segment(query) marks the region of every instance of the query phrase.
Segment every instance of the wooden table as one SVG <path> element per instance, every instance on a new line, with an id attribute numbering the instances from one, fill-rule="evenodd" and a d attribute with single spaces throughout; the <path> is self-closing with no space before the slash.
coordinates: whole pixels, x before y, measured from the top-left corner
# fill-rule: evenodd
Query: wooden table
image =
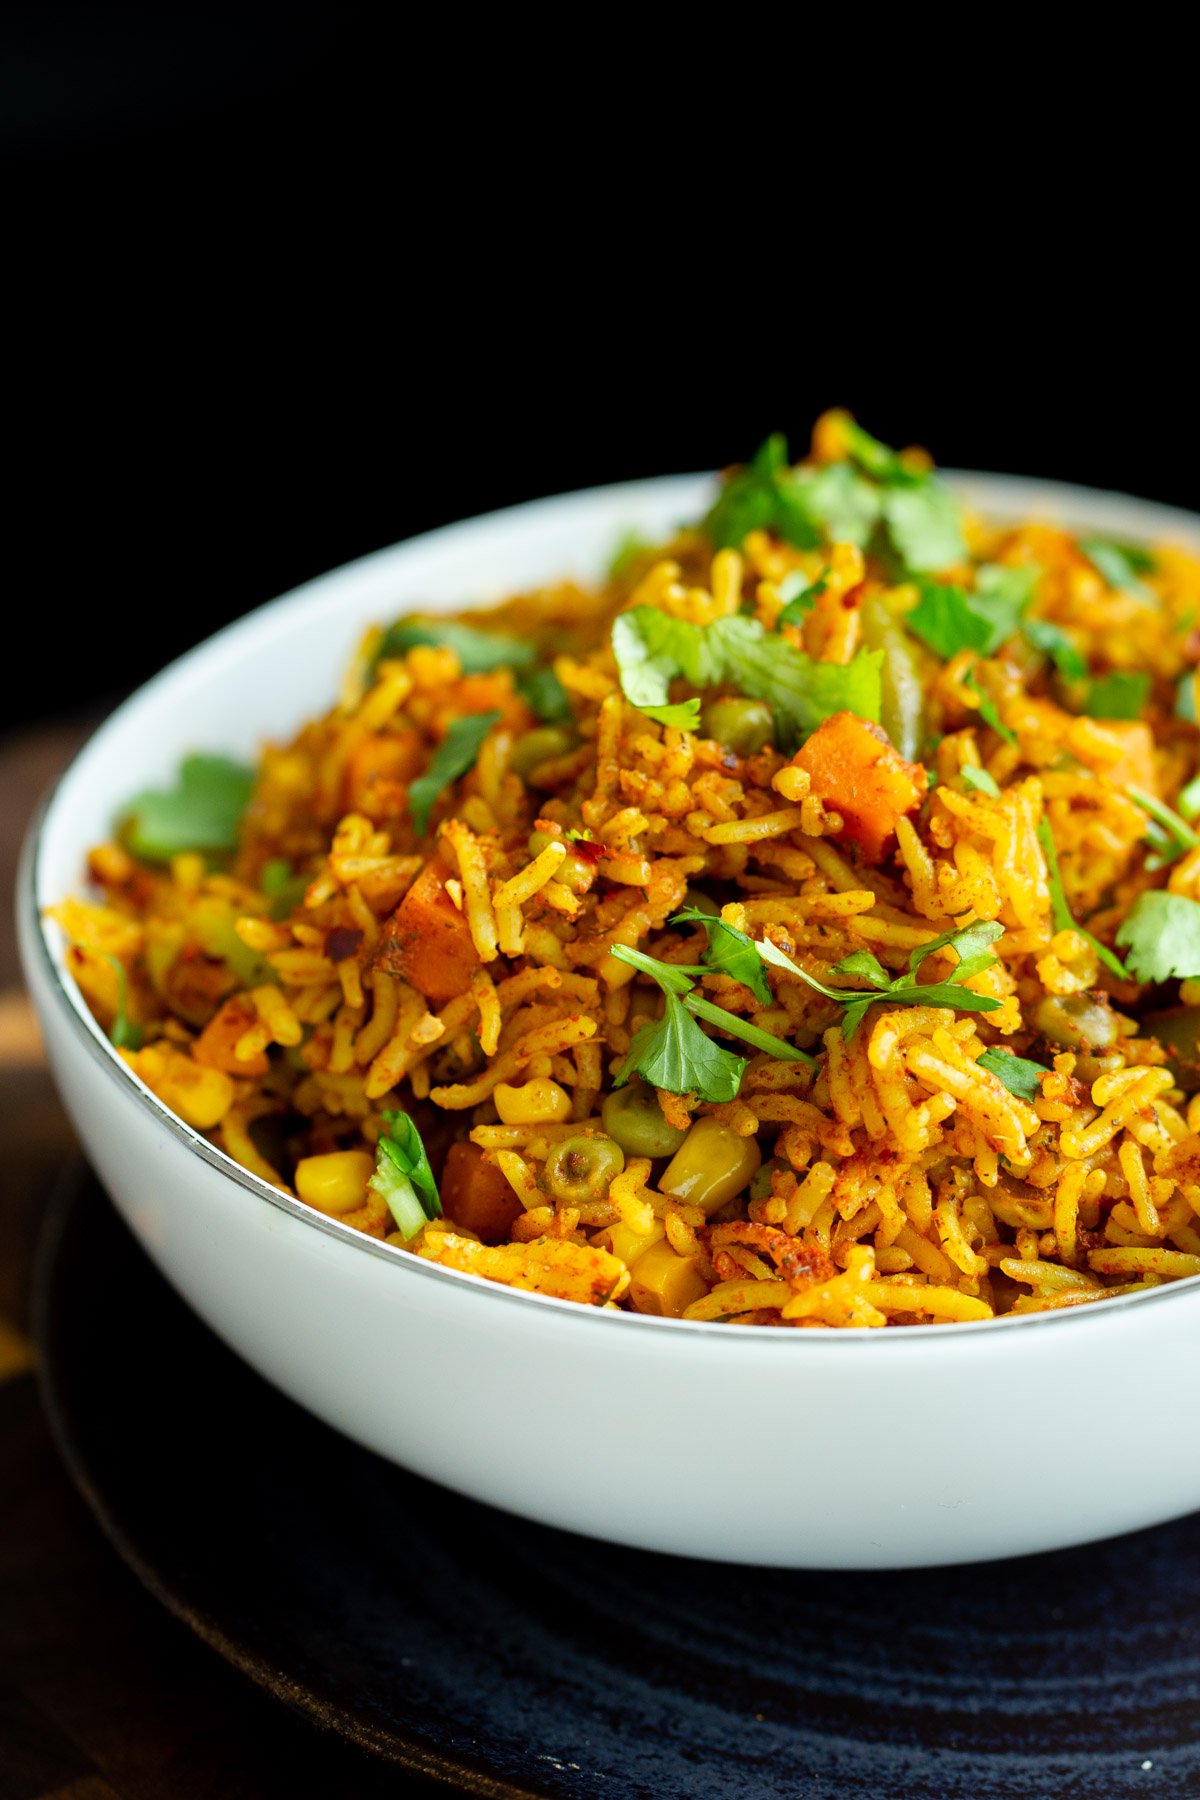
<path id="1" fill-rule="evenodd" d="M 372 1761 L 291 1714 L 238 1676 L 150 1599 L 104 1541 L 59 1464 L 39 1407 L 29 1332 L 29 1277 L 39 1218 L 55 1178 L 78 1151 L 46 1070 L 31 1010 L 21 991 L 12 926 L 12 888 L 21 835 L 39 795 L 85 733 L 84 725 L 41 729 L 0 746 L 0 1134 L 4 1172 L 0 1214 L 0 1800 L 285 1800 L 311 1795 L 330 1800 L 445 1793 Z"/>

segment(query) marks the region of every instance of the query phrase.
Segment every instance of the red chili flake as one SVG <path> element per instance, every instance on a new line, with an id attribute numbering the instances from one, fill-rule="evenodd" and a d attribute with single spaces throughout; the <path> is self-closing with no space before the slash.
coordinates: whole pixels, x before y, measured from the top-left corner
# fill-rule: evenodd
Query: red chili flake
<path id="1" fill-rule="evenodd" d="M 587 835 L 571 831 L 567 835 L 573 852 L 584 862 L 594 866 L 610 853 L 608 847 Z"/>
<path id="2" fill-rule="evenodd" d="M 361 929 L 346 927 L 334 927 L 328 933 L 326 939 L 326 955 L 335 963 L 348 959 L 356 953 L 365 935 Z"/>

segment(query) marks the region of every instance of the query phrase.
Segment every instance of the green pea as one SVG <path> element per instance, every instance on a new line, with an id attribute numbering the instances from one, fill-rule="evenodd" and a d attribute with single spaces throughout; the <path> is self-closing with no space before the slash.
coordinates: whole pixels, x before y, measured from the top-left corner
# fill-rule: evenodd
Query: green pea
<path id="1" fill-rule="evenodd" d="M 770 1198 L 773 1192 L 772 1179 L 775 1172 L 782 1170 L 788 1166 L 779 1157 L 773 1157 L 759 1167 L 752 1180 L 749 1192 L 750 1200 L 758 1201 Z"/>
<path id="2" fill-rule="evenodd" d="M 525 781 L 542 764 L 566 755 L 580 743 L 579 734 L 570 726 L 548 725 L 531 730 L 517 739 L 510 757 L 510 768 Z"/>
<path id="3" fill-rule="evenodd" d="M 544 1182 L 556 1199 L 573 1203 L 593 1201 L 606 1197 L 610 1182 L 624 1169 L 625 1159 L 620 1146 L 607 1136 L 582 1136 L 570 1137 L 553 1147 L 544 1165 Z"/>
<path id="4" fill-rule="evenodd" d="M 1085 1048 L 1092 1051 L 1101 1051 L 1113 1048 L 1119 1039 L 1118 1022 L 1104 998 L 1087 993 L 1076 993 L 1064 996 L 1048 996 L 1039 1002 L 1033 1013 L 1033 1023 L 1046 1039 L 1052 1043 L 1073 1049 Z"/>
<path id="5" fill-rule="evenodd" d="M 752 756 L 774 741 L 774 722 L 770 707 L 763 702 L 734 696 L 710 701 L 701 711 L 701 731 L 704 736 L 714 739 L 741 758 Z"/>
<path id="6" fill-rule="evenodd" d="M 654 1158 L 675 1155 L 688 1133 L 670 1125 L 663 1114 L 654 1088 L 639 1080 L 607 1094 L 601 1108 L 605 1130 L 628 1155 Z"/>

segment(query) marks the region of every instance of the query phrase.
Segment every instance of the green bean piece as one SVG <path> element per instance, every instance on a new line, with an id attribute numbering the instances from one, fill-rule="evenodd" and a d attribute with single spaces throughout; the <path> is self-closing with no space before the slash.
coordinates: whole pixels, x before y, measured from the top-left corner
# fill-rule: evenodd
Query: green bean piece
<path id="1" fill-rule="evenodd" d="M 881 680 L 881 723 L 898 753 L 908 761 L 919 760 L 925 734 L 925 700 L 919 652 L 880 596 L 872 595 L 865 598 L 861 613 L 863 637 L 868 648 L 884 650 Z"/>
<path id="2" fill-rule="evenodd" d="M 732 696 L 712 701 L 705 705 L 701 714 L 701 731 L 704 736 L 714 739 L 742 759 L 752 756 L 774 741 L 774 721 L 770 707 L 761 701 Z"/>
<path id="3" fill-rule="evenodd" d="M 628 1155 L 654 1158 L 675 1155 L 688 1133 L 669 1124 L 662 1112 L 655 1089 L 640 1079 L 608 1094 L 602 1105 L 602 1117 L 606 1132 Z"/>
<path id="4" fill-rule="evenodd" d="M 609 1183 L 624 1169 L 625 1158 L 620 1146 L 609 1137 L 581 1135 L 569 1138 L 554 1146 L 544 1165 L 544 1181 L 556 1199 L 570 1203 L 591 1202 L 607 1197 Z"/>
<path id="5" fill-rule="evenodd" d="M 1033 1024 L 1049 1042 L 1074 1050 L 1084 1048 L 1094 1052 L 1114 1048 L 1119 1038 L 1118 1022 L 1110 1007 L 1102 997 L 1088 993 L 1078 993 L 1064 996 L 1048 996 L 1039 1002 L 1032 1015 Z"/>
<path id="6" fill-rule="evenodd" d="M 509 767 L 526 782 L 534 771 L 543 764 L 568 754 L 580 743 L 579 733 L 572 727 L 557 725 L 548 725 L 533 729 L 517 739 L 510 756 Z"/>

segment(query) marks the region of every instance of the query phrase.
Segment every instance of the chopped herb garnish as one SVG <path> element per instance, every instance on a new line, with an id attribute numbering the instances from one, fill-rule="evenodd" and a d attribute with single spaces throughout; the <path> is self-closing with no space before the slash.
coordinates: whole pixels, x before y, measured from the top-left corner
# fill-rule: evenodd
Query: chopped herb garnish
<path id="1" fill-rule="evenodd" d="M 228 853 L 237 848 L 238 826 L 252 794 L 256 778 L 252 770 L 223 756 L 193 755 L 183 759 L 175 787 L 170 790 L 149 790 L 135 797 L 126 808 L 122 836 L 126 847 L 135 855 L 149 861 L 164 862 L 183 852 Z"/>
<path id="2" fill-rule="evenodd" d="M 1200 814 L 1200 775 L 1196 775 L 1180 792 L 1178 797 L 1179 803 L 1179 810 L 1182 815 L 1190 819 Z"/>
<path id="3" fill-rule="evenodd" d="M 816 600 L 826 590 L 828 570 L 811 583 L 801 574 L 794 572 L 785 577 L 779 588 L 780 596 L 785 602 L 776 622 L 777 626 L 801 624 L 812 610 Z"/>
<path id="4" fill-rule="evenodd" d="M 1041 1077 L 1050 1071 L 1044 1066 L 1034 1061 L 1022 1058 L 1009 1051 L 998 1048 L 989 1048 L 978 1059 L 978 1064 L 996 1076 L 1009 1091 L 1019 1098 L 1029 1102 L 1039 1097 Z"/>
<path id="5" fill-rule="evenodd" d="M 387 630 L 377 652 L 376 661 L 400 657 L 415 647 L 426 646 L 446 648 L 455 652 L 464 674 L 486 673 L 501 667 L 527 668 L 537 660 L 537 648 L 532 642 L 497 631 L 490 631 L 450 618 L 414 614 L 400 619 Z"/>
<path id="6" fill-rule="evenodd" d="M 970 1011 L 997 1010 L 1002 1002 L 990 996 L 976 994 L 960 985 L 997 961 L 987 946 L 1003 934 L 1004 927 L 996 922 L 976 921 L 917 948 L 910 957 L 908 973 L 893 978 L 870 950 L 856 951 L 834 966 L 833 973 L 853 975 L 868 982 L 874 991 L 866 992 L 829 987 L 812 976 L 767 938 L 756 944 L 759 954 L 770 964 L 794 974 L 823 997 L 843 1007 L 842 1032 L 847 1040 L 851 1038 L 870 1006 L 881 999 L 892 1005 L 924 1005 Z M 959 957 L 958 966 L 946 982 L 923 985 L 916 982 L 921 963 L 934 951 L 951 947 Z"/>
<path id="7" fill-rule="evenodd" d="M 1016 632 L 1028 596 L 1017 592 L 1017 584 L 969 591 L 925 577 L 917 577 L 918 604 L 904 618 L 904 624 L 945 661 L 965 647 L 989 656 Z M 1022 576 L 1025 571 L 997 569 L 997 574 Z"/>
<path id="8" fill-rule="evenodd" d="M 128 1010 L 128 975 L 124 964 L 117 956 L 104 952 L 99 952 L 105 962 L 109 964 L 115 973 L 117 982 L 117 1002 L 109 1032 L 110 1041 L 117 1048 L 135 1051 L 141 1048 L 144 1035 L 142 1028 L 130 1018 Z"/>
<path id="9" fill-rule="evenodd" d="M 844 423 L 849 459 L 814 468 L 790 469 L 786 439 L 779 433 L 767 440 L 750 463 L 728 478 L 704 525 L 715 546 L 739 546 L 751 530 L 765 530 L 801 548 L 815 548 L 822 542 L 850 542 L 864 549 L 881 524 L 891 550 L 903 570 L 934 570 L 962 561 L 966 555 L 957 499 L 933 473 L 909 468 L 902 457 L 847 418 Z"/>
<path id="10" fill-rule="evenodd" d="M 1153 848 L 1154 854 L 1146 858 L 1146 868 L 1153 870 L 1162 867 L 1192 850 L 1200 848 L 1200 837 L 1180 814 L 1137 786 L 1130 785 L 1127 790 L 1131 799 L 1150 817 L 1151 822 L 1146 831 L 1146 836 Z"/>
<path id="11" fill-rule="evenodd" d="M 994 703 L 980 686 L 975 669 L 971 668 L 964 677 L 964 684 L 978 696 L 977 708 L 983 721 L 1008 743 L 1016 743 L 1016 734 L 1001 721 Z"/>
<path id="12" fill-rule="evenodd" d="M 533 712 L 546 723 L 561 723 L 573 721 L 574 714 L 569 695 L 554 670 L 545 664 L 523 671 L 517 678 L 516 689 Z"/>
<path id="13" fill-rule="evenodd" d="M 423 775 L 411 783 L 409 790 L 409 808 L 413 823 L 419 835 L 425 835 L 434 804 L 445 789 L 472 767 L 487 733 L 502 715 L 497 710 L 481 714 L 464 716 L 454 721 Z"/>
<path id="14" fill-rule="evenodd" d="M 640 951 L 621 945 L 612 945 L 611 955 L 655 979 L 667 998 L 662 1020 L 644 1022 L 635 1036 L 629 1052 L 613 1078 L 620 1087 L 636 1072 L 656 1086 L 678 1094 L 695 1093 L 712 1103 L 736 1097 L 747 1061 L 717 1046 L 694 1021 L 697 1016 L 766 1053 L 782 1060 L 811 1061 L 807 1054 L 694 992 L 695 980 L 712 971 L 708 967 L 671 965 Z"/>
<path id="15" fill-rule="evenodd" d="M 418 1128 L 403 1110 L 382 1113 L 385 1131 L 378 1141 L 376 1169 L 368 1184 L 387 1204 L 399 1230 L 406 1242 L 415 1237 L 429 1220 L 441 1216 L 443 1211 L 438 1190 Z"/>
<path id="16" fill-rule="evenodd" d="M 1188 669 L 1179 679 L 1177 687 L 1174 711 L 1176 717 L 1193 724 L 1198 724 L 1196 682 L 1196 669 Z"/>
<path id="17" fill-rule="evenodd" d="M 687 908 L 674 915 L 671 924 L 698 924 L 708 932 L 708 945 L 702 956 L 705 971 L 726 976 L 748 987 L 764 1007 L 773 1005 L 773 998 L 757 948 L 750 937 L 718 916 L 705 913 L 695 908 Z"/>
<path id="18" fill-rule="evenodd" d="M 1094 718 L 1114 720 L 1134 720 L 1140 716 L 1150 691 L 1151 679 L 1148 673 L 1138 672 L 1113 671 L 1092 681 L 1085 711 Z"/>
<path id="19" fill-rule="evenodd" d="M 980 791 L 994 798 L 1000 796 L 1000 789 L 995 780 L 987 770 L 973 765 L 963 765 L 960 771 L 961 777 L 970 788 Z"/>
<path id="20" fill-rule="evenodd" d="M 650 607 L 638 607 L 617 616 L 611 638 L 625 698 L 659 722 L 692 731 L 699 723 L 699 700 L 671 703 L 668 698 L 670 681 L 681 678 L 701 690 L 725 683 L 745 697 L 769 702 L 785 746 L 806 736 L 831 715 L 845 709 L 878 723 L 880 707 L 882 651 L 861 652 L 846 664 L 822 662 L 764 630 L 756 620 L 740 615 L 725 616 L 706 626 L 693 625 Z"/>
<path id="21" fill-rule="evenodd" d="M 1155 558 L 1141 546 L 1091 537 L 1078 540 L 1080 549 L 1111 588 L 1131 593 L 1141 598 L 1149 597 L 1140 577 L 1154 572 Z"/>
<path id="22" fill-rule="evenodd" d="M 659 1021 L 643 1021 L 634 1035 L 628 1053 L 613 1076 L 614 1086 L 621 1087 L 636 1073 L 655 1087 L 675 1094 L 695 1094 L 705 1100 L 717 1103 L 732 1100 L 738 1093 L 748 1060 L 722 1048 L 705 1034 L 675 992 L 666 991 L 664 1015 Z"/>
<path id="23" fill-rule="evenodd" d="M 1200 905 L 1184 896 L 1161 890 L 1141 894 L 1117 930 L 1117 943 L 1128 948 L 1127 962 L 1131 974 L 1140 982 L 1164 982 L 1172 978 L 1190 979 L 1200 976 Z"/>
<path id="24" fill-rule="evenodd" d="M 1053 835 L 1047 820 L 1043 817 L 1036 832 L 1046 860 L 1051 899 L 1053 923 L 1056 931 L 1071 930 L 1083 937 L 1091 946 L 1107 969 L 1119 979 L 1128 979 L 1128 971 L 1119 958 L 1074 918 L 1066 898 Z M 1118 933 L 1118 942 L 1123 941 Z"/>
<path id="25" fill-rule="evenodd" d="M 1087 676 L 1087 664 L 1085 658 L 1065 631 L 1052 622 L 1037 618 L 1026 618 L 1023 623 L 1023 633 L 1033 648 L 1050 658 L 1061 677 L 1068 681 L 1081 681 Z"/>

